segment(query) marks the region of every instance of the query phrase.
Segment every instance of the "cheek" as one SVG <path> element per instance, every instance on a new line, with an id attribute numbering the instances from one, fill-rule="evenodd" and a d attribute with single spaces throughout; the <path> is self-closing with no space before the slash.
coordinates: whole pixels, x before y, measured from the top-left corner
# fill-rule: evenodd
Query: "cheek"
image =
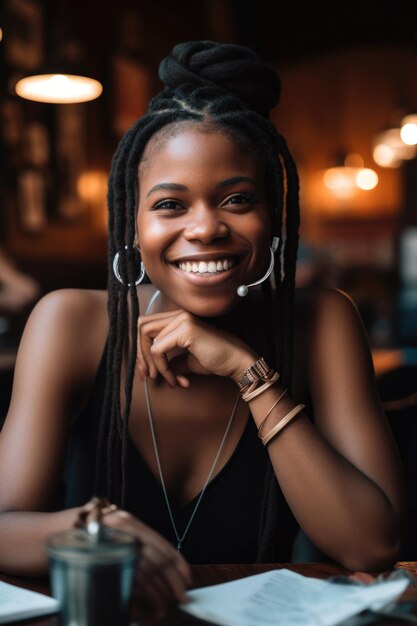
<path id="1" fill-rule="evenodd" d="M 166 266 L 164 262 L 165 255 L 170 245 L 176 238 L 176 230 L 173 224 L 166 220 L 153 219 L 152 215 L 147 214 L 146 217 L 139 218 L 137 221 L 137 229 L 138 234 L 137 238 L 142 260 L 145 266 L 148 275 L 152 282 L 159 283 L 161 272 L 165 272 Z"/>
<path id="2" fill-rule="evenodd" d="M 267 249 L 271 245 L 272 239 L 272 229 L 270 219 L 268 215 L 263 218 L 254 220 L 248 227 L 247 236 L 253 243 L 256 247 L 260 246 L 261 252 L 263 248 Z"/>
<path id="3" fill-rule="evenodd" d="M 161 223 L 153 219 L 149 216 L 142 216 L 139 214 L 137 221 L 138 242 L 142 255 L 145 256 L 152 255 L 152 253 L 160 252 L 160 249 L 165 239 L 166 229 Z"/>

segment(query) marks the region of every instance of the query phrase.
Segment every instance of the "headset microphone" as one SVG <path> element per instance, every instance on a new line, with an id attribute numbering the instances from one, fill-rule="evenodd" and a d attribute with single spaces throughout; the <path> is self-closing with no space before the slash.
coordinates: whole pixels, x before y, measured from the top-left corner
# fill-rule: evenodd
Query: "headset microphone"
<path id="1" fill-rule="evenodd" d="M 240 285 L 237 290 L 237 294 L 241 297 L 245 297 L 248 293 L 249 288 L 260 284 L 268 279 L 273 270 L 274 266 L 275 259 L 274 258 L 274 254 L 278 247 L 279 241 L 279 237 L 273 237 L 271 246 L 270 247 L 270 252 L 271 258 L 269 266 L 266 272 L 262 278 L 255 282 L 247 285 Z"/>

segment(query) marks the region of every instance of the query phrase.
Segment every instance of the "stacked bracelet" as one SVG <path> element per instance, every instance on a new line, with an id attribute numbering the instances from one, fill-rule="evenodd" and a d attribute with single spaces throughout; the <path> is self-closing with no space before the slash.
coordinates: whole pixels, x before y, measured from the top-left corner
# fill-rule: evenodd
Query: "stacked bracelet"
<path id="1" fill-rule="evenodd" d="M 283 397 L 287 394 L 288 389 L 284 389 L 282 393 L 279 395 L 277 399 L 268 411 L 258 427 L 258 437 L 262 439 L 261 431 L 266 423 L 267 419 L 273 410 L 279 403 Z"/>
<path id="2" fill-rule="evenodd" d="M 259 430 L 257 435 L 260 437 L 263 444 L 265 446 L 286 426 L 289 422 L 305 408 L 305 404 L 299 404 L 295 407 L 283 418 L 263 437 L 259 435 Z"/>
<path id="3" fill-rule="evenodd" d="M 260 358 L 249 367 L 243 374 L 241 379 L 238 383 L 243 399 L 248 402 L 262 393 L 276 382 L 279 378 L 279 374 L 267 365 L 264 359 Z"/>

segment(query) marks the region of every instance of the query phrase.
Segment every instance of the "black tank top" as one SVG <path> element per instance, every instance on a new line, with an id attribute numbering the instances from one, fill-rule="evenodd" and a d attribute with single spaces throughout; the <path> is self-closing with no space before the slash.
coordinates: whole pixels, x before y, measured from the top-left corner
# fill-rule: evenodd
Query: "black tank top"
<path id="1" fill-rule="evenodd" d="M 182 552 L 189 563 L 249 563 L 255 561 L 258 547 L 258 534 L 268 455 L 257 436 L 256 426 L 250 417 L 238 444 L 229 460 L 221 470 L 209 483 L 183 543 Z M 87 404 L 73 426 L 69 446 L 65 480 L 65 507 L 81 506 L 94 495 L 95 461 L 101 411 L 106 381 L 106 349 L 98 369 Z M 176 540 L 169 516 L 161 485 L 133 444 L 129 439 L 127 466 L 127 502 L 126 509 L 164 536 L 176 546 Z M 183 533 L 199 495 L 190 502 L 178 507 L 171 506 L 179 535 Z"/>

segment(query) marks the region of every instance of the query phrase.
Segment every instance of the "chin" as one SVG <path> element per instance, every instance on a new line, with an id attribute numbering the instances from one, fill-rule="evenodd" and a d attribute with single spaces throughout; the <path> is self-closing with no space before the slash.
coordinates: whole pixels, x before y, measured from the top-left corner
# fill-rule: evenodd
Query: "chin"
<path id="1" fill-rule="evenodd" d="M 226 315 L 235 309 L 240 304 L 242 300 L 238 295 L 232 296 L 230 294 L 226 297 L 210 296 L 200 296 L 193 298 L 189 298 L 185 299 L 181 302 L 177 302 L 179 307 L 198 317 L 205 318 L 219 318 Z"/>

